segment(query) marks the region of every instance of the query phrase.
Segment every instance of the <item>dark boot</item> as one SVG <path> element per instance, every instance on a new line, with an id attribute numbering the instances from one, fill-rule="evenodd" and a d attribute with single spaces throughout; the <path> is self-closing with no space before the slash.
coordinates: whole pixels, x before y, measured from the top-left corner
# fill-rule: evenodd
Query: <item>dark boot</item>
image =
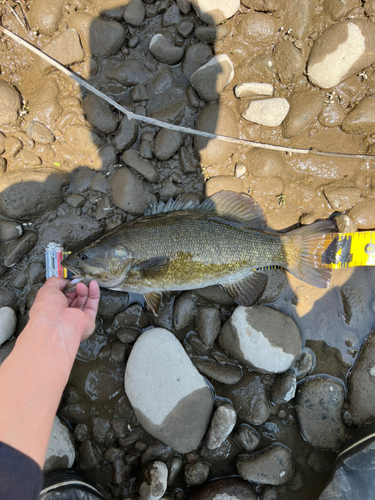
<path id="1" fill-rule="evenodd" d="M 104 497 L 100 493 L 85 477 L 80 471 L 71 469 L 58 469 L 44 475 L 43 489 L 40 494 L 40 500 L 104 500 Z"/>

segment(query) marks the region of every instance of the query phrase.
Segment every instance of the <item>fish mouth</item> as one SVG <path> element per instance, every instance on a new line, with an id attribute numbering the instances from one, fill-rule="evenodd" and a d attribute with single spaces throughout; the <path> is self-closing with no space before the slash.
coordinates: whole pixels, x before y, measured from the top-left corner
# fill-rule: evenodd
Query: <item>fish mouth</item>
<path id="1" fill-rule="evenodd" d="M 69 257 L 61 261 L 61 266 L 62 266 L 70 271 L 76 276 L 74 276 L 75 278 L 82 277 L 80 278 L 84 277 L 84 274 L 82 268 L 78 265 L 80 264 L 76 264 L 69 262 Z"/>

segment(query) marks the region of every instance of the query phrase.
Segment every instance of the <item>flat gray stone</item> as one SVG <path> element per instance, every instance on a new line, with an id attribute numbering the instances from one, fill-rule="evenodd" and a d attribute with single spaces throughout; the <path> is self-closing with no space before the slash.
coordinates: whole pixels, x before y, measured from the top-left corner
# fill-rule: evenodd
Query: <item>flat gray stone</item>
<path id="1" fill-rule="evenodd" d="M 160 328 L 153 328 L 143 333 L 135 343 L 128 360 L 125 375 L 125 391 L 132 405 L 138 420 L 149 433 L 177 451 L 185 453 L 196 449 L 207 429 L 213 408 L 213 398 L 210 390 L 199 373 L 193 365 L 176 337 L 167 330 Z"/>
<path id="2" fill-rule="evenodd" d="M 131 167 L 137 171 L 141 175 L 150 182 L 154 183 L 159 181 L 160 177 L 158 172 L 151 162 L 145 160 L 140 157 L 139 152 L 133 149 L 129 149 L 123 153 L 122 158 L 124 162 L 127 166 Z"/>
<path id="3" fill-rule="evenodd" d="M 206 442 L 206 447 L 211 450 L 218 449 L 231 433 L 236 423 L 237 415 L 233 407 L 229 403 L 225 403 L 218 407 L 214 413 L 211 422 L 209 429 L 207 433 Z"/>

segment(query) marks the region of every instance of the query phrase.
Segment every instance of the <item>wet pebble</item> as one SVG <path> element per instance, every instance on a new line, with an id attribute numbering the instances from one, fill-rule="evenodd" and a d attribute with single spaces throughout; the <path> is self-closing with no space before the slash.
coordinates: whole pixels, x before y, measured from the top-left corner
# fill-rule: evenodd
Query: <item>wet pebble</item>
<path id="1" fill-rule="evenodd" d="M 200 338 L 205 345 L 209 346 L 213 345 L 213 344 L 220 332 L 221 325 L 220 312 L 217 308 L 200 306 L 197 310 L 196 317 L 195 319 L 197 332 Z"/>
<path id="2" fill-rule="evenodd" d="M 337 379 L 326 377 L 316 377 L 302 382 L 298 387 L 296 399 L 296 410 L 301 433 L 304 439 L 313 447 L 328 451 L 338 451 L 346 440 L 346 431 L 341 417 L 345 394 L 345 389 L 342 383 Z"/>
<path id="3" fill-rule="evenodd" d="M 288 371 L 280 375 L 275 378 L 274 383 L 271 390 L 271 400 L 275 405 L 279 405 L 287 402 L 294 398 L 296 392 L 297 384 L 296 374 L 292 371 Z"/>
<path id="4" fill-rule="evenodd" d="M 280 444 L 274 444 L 250 456 L 241 456 L 236 463 L 237 470 L 240 476 L 249 481 L 261 484 L 276 485 L 281 485 L 286 483 L 293 477 L 295 465 L 292 453 L 290 449 Z"/>
<path id="5" fill-rule="evenodd" d="M 267 48 L 273 41 L 274 43 L 275 36 L 279 28 L 277 21 L 275 18 L 264 13 L 255 12 L 251 12 L 241 17 L 241 21 L 239 25 L 239 31 L 248 43 L 253 43 L 258 48 Z"/>
<path id="6" fill-rule="evenodd" d="M 161 107 L 152 112 L 151 117 L 158 120 L 165 121 L 169 123 L 177 124 L 181 124 L 185 116 L 187 104 L 184 99 L 174 103 L 170 105 Z"/>
<path id="7" fill-rule="evenodd" d="M 132 350 L 126 367 L 125 380 L 125 390 L 139 421 L 148 432 L 177 451 L 186 453 L 197 447 L 207 429 L 213 408 L 213 402 L 211 392 L 201 376 L 193 365 L 176 337 L 166 330 L 159 328 L 153 328 L 143 333 L 136 342 Z"/>
<path id="8" fill-rule="evenodd" d="M 120 339 L 119 340 L 125 344 L 130 344 L 134 343 L 141 333 L 141 331 L 136 329 L 130 328 L 123 328 L 116 332 L 116 337 Z"/>
<path id="9" fill-rule="evenodd" d="M 279 126 L 287 115 L 289 110 L 289 103 L 285 98 L 275 97 L 276 98 L 263 99 L 251 101 L 250 103 L 245 105 L 242 110 L 241 115 L 243 118 L 251 122 L 270 127 L 274 127 Z"/>
<path id="10" fill-rule="evenodd" d="M 180 330 L 187 326 L 193 319 L 197 310 L 197 302 L 195 297 L 188 292 L 187 292 L 180 295 L 176 300 L 174 306 L 174 327 L 176 330 Z"/>
<path id="11" fill-rule="evenodd" d="M 310 80 L 314 85 L 324 88 L 331 88 L 338 84 L 350 76 L 355 74 L 373 63 L 373 53 L 375 41 L 375 29 L 373 25 L 364 20 L 355 20 L 353 19 L 337 23 L 325 30 L 315 42 L 309 56 L 307 72 Z"/>
<path id="12" fill-rule="evenodd" d="M 240 193 L 244 192 L 244 185 L 242 180 L 237 178 L 233 176 L 225 175 L 218 176 L 212 177 L 206 181 L 205 186 L 205 193 L 206 197 L 209 197 L 216 193 L 221 191 L 226 190 L 232 191 Z"/>
<path id="13" fill-rule="evenodd" d="M 143 21 L 145 17 L 145 13 L 146 13 L 144 4 L 142 0 L 131 0 L 125 8 L 124 16 L 124 20 L 128 23 L 133 26 L 140 26 Z"/>
<path id="14" fill-rule="evenodd" d="M 257 96 L 272 96 L 274 89 L 272 85 L 267 83 L 250 82 L 248 83 L 241 83 L 236 85 L 234 89 L 235 95 L 238 98 L 245 98 Z"/>
<path id="15" fill-rule="evenodd" d="M 71 65 L 77 63 L 83 62 L 85 55 L 81 45 L 78 33 L 73 29 L 68 29 L 60 34 L 49 43 L 43 47 L 43 51 L 48 55 L 65 66 Z M 39 64 L 43 71 L 47 72 L 52 70 L 53 68 L 49 63 L 40 59 Z"/>
<path id="16" fill-rule="evenodd" d="M 191 8 L 191 4 L 189 0 L 176 0 L 177 5 L 182 13 L 184 14 L 188 14 L 189 13 Z"/>
<path id="17" fill-rule="evenodd" d="M 151 162 L 141 158 L 139 152 L 133 149 L 129 149 L 122 154 L 122 159 L 127 166 L 131 167 L 135 170 L 146 179 L 150 182 L 154 183 L 159 181 L 160 177 L 158 172 Z"/>
<path id="18" fill-rule="evenodd" d="M 234 67 L 232 62 L 226 54 L 221 54 L 213 58 L 193 73 L 190 78 L 192 86 L 201 98 L 206 101 L 213 101 L 217 100 L 224 89 L 234 78 Z"/>
<path id="19" fill-rule="evenodd" d="M 90 187 L 92 191 L 96 191 L 100 193 L 106 194 L 110 192 L 110 186 L 107 177 L 101 172 L 97 172 L 99 173 L 96 173 L 93 179 Z"/>
<path id="20" fill-rule="evenodd" d="M 371 198 L 364 198 L 352 208 L 348 214 L 350 218 L 356 225 L 358 229 L 375 229 L 375 199 Z"/>
<path id="21" fill-rule="evenodd" d="M 8 340 L 14 335 L 16 329 L 17 321 L 17 317 L 15 311 L 11 307 L 5 306 L 0 308 L 0 345 L 4 344 Z"/>
<path id="22" fill-rule="evenodd" d="M 269 178 L 276 177 L 282 174 L 284 170 L 285 166 L 284 162 L 279 152 L 258 148 L 252 148 L 248 153 L 246 159 L 247 171 L 256 177 L 265 178 Z"/>
<path id="23" fill-rule="evenodd" d="M 219 343 L 231 356 L 245 363 L 252 368 L 263 373 L 281 373 L 289 369 L 300 355 L 302 346 L 301 335 L 297 326 L 291 318 L 276 310 L 265 306 L 255 306 L 247 308 L 240 306 L 235 309 L 230 319 L 224 324 L 219 337 Z"/>
<path id="24" fill-rule="evenodd" d="M 262 382 L 262 378 L 260 374 L 253 372 L 254 373 L 245 372 L 241 380 L 236 384 L 225 387 L 220 391 L 220 395 L 229 399 L 232 403 L 239 417 L 247 423 L 253 425 L 260 425 L 267 421 L 270 414 L 270 403 L 267 388 Z"/>
<path id="25" fill-rule="evenodd" d="M 18 117 L 18 113 L 21 107 L 21 97 L 17 90 L 12 86 L 6 82 L 0 78 L 0 125 L 14 125 L 16 122 Z"/>
<path id="26" fill-rule="evenodd" d="M 167 27 L 175 25 L 179 22 L 181 17 L 180 15 L 180 11 L 177 5 L 178 4 L 173 4 L 168 7 L 168 8 L 163 14 L 161 23 L 162 27 Z"/>
<path id="27" fill-rule="evenodd" d="M 33 121 L 25 125 L 25 131 L 30 138 L 36 142 L 42 144 L 49 144 L 55 141 L 55 136 L 46 126 L 41 123 L 37 121 Z"/>
<path id="28" fill-rule="evenodd" d="M 174 456 L 170 461 L 168 467 L 168 485 L 169 487 L 175 485 L 175 484 L 180 473 L 183 467 L 183 462 L 181 458 L 177 456 Z"/>
<path id="29" fill-rule="evenodd" d="M 191 21 L 187 19 L 183 19 L 182 21 L 177 24 L 176 29 L 179 34 L 184 38 L 188 38 L 194 29 L 194 23 Z"/>
<path id="30" fill-rule="evenodd" d="M 261 439 L 260 435 L 257 431 L 247 424 L 240 424 L 234 433 L 234 438 L 241 448 L 246 451 L 252 451 L 258 447 Z"/>
<path id="31" fill-rule="evenodd" d="M 92 126 L 99 132 L 103 134 L 111 134 L 117 129 L 118 123 L 118 117 L 113 114 L 108 105 L 107 102 L 100 98 L 94 94 L 90 94 L 83 100 L 83 109 L 87 119 L 91 126 Z"/>
<path id="32" fill-rule="evenodd" d="M 119 128 L 116 133 L 113 139 L 113 143 L 117 150 L 121 153 L 132 146 L 136 140 L 138 135 L 138 125 L 136 121 L 132 119 L 130 120 L 125 116 L 123 116 Z"/>
<path id="33" fill-rule="evenodd" d="M 136 174 L 126 167 L 121 167 L 113 175 L 110 182 L 113 202 L 115 205 L 128 213 L 136 215 L 143 215 L 149 199 L 148 193 L 143 183 Z"/>
<path id="34" fill-rule="evenodd" d="M 147 465 L 142 469 L 142 477 L 139 488 L 140 500 L 159 500 L 163 496 L 165 492 L 167 487 L 167 483 L 168 471 L 167 467 L 164 462 L 158 461 L 147 463 Z"/>
<path id="35" fill-rule="evenodd" d="M 137 84 L 133 89 L 131 93 L 131 97 L 133 102 L 136 103 L 144 101 L 147 101 L 151 99 L 151 97 L 148 91 L 146 86 L 142 84 Z"/>
<path id="36" fill-rule="evenodd" d="M 82 424 L 77 424 L 74 429 L 74 435 L 75 439 L 79 442 L 83 442 L 87 437 L 88 433 L 88 429 L 86 424 L 80 423 Z"/>
<path id="37" fill-rule="evenodd" d="M 211 481 L 202 487 L 188 499 L 191 500 L 256 500 L 257 496 L 255 492 L 249 483 L 239 478 L 230 477 L 232 478 L 227 478 Z"/>
<path id="38" fill-rule="evenodd" d="M 23 229 L 22 225 L 14 221 L 6 220 L 0 220 L 0 242 L 8 241 L 18 239 L 23 233 Z"/>
<path id="39" fill-rule="evenodd" d="M 304 130 L 317 118 L 322 108 L 324 99 L 322 94 L 309 91 L 297 91 L 299 92 L 294 92 L 289 100 L 290 108 L 288 113 L 283 123 L 283 136 L 286 138 L 291 138 L 299 134 Z"/>
<path id="40" fill-rule="evenodd" d="M 189 151 L 189 149 L 183 146 L 182 146 L 179 151 L 179 163 L 184 173 L 191 173 L 196 172 L 196 171 L 198 167 L 199 163 L 195 156 L 193 151 Z"/>
<path id="41" fill-rule="evenodd" d="M 242 376 L 242 371 L 240 367 L 235 365 L 225 364 L 219 364 L 209 359 L 195 358 L 192 360 L 198 370 L 205 376 L 222 383 L 228 385 L 232 385 L 238 383 Z"/>
<path id="42" fill-rule="evenodd" d="M 165 129 L 161 129 L 156 135 L 154 141 L 154 155 L 158 160 L 164 161 L 170 159 L 178 150 L 182 146 L 183 142 L 183 137 L 181 133 L 182 132 Z"/>
<path id="43" fill-rule="evenodd" d="M 28 13 L 28 21 L 31 27 L 38 30 L 42 34 L 48 36 L 52 36 L 58 28 L 58 27 L 63 15 L 63 8 L 64 0 L 35 0 L 32 4 Z"/>
<path id="44" fill-rule="evenodd" d="M 112 323 L 112 328 L 117 329 L 127 327 L 138 327 L 143 328 L 147 325 L 147 321 L 141 304 L 133 303 L 124 310 L 116 315 Z"/>
<path id="45" fill-rule="evenodd" d="M 125 86 L 131 87 L 141 83 L 146 84 L 149 79 L 150 73 L 141 61 L 128 57 L 123 59 L 120 65 L 116 60 L 111 64 L 107 64 L 104 70 L 105 75 L 108 79 L 113 80 Z M 126 108 L 128 104 L 124 103 Z"/>
<path id="46" fill-rule="evenodd" d="M 349 373 L 348 384 L 348 392 L 350 405 L 349 410 L 353 420 L 354 425 L 359 426 L 371 421 L 375 421 L 375 372 L 374 368 L 375 364 L 375 336 L 372 332 L 365 340 L 358 355 L 353 368 Z"/>
<path id="47" fill-rule="evenodd" d="M 278 43 L 275 47 L 273 52 L 273 56 L 275 64 L 275 68 L 279 76 L 282 83 L 288 86 L 296 82 L 298 78 L 302 75 L 305 68 L 305 61 L 300 51 L 295 47 L 291 41 L 286 40 Z"/>
<path id="48" fill-rule="evenodd" d="M 356 107 L 347 114 L 341 125 L 342 129 L 346 132 L 351 134 L 370 133 L 370 134 L 375 132 L 375 98 L 372 96 L 368 96 L 363 99 L 360 102 Z M 375 38 L 375 32 L 374 35 Z"/>
<path id="49" fill-rule="evenodd" d="M 345 111 L 342 105 L 336 102 L 325 104 L 322 110 L 318 116 L 318 120 L 320 124 L 326 127 L 333 127 L 340 126 L 342 122 L 345 117 Z"/>
<path id="50" fill-rule="evenodd" d="M 11 241 L 3 243 L 1 246 L 3 262 L 6 267 L 12 267 L 21 260 L 23 256 L 27 254 L 36 243 L 38 240 L 38 235 L 34 231 L 28 230 L 23 233 L 23 235 L 16 240 Z"/>
<path id="51" fill-rule="evenodd" d="M 58 416 L 56 415 L 54 419 L 53 425 L 48 445 L 43 470 L 48 471 L 55 469 L 64 469 L 72 467 L 76 457 L 74 439 L 66 425 L 63 425 Z"/>
<path id="52" fill-rule="evenodd" d="M 353 207 L 358 201 L 361 196 L 361 190 L 354 186 L 346 185 L 344 184 L 334 183 L 327 186 L 323 189 L 324 194 L 332 208 L 338 211 L 343 212 Z"/>
<path id="53" fill-rule="evenodd" d="M 232 431 L 236 423 L 237 417 L 236 413 L 232 406 L 228 403 L 224 403 L 216 409 L 212 417 L 211 421 L 210 426 L 207 433 L 205 446 L 209 449 L 213 450 L 221 446 L 224 441 L 225 441 Z"/>
<path id="54" fill-rule="evenodd" d="M 189 486 L 196 486 L 202 484 L 207 480 L 209 473 L 210 469 L 210 465 L 205 462 L 197 461 L 199 462 L 191 463 L 186 465 L 184 471 L 184 475 L 185 483 Z"/>
<path id="55" fill-rule="evenodd" d="M 184 49 L 180 47 L 176 47 L 161 34 L 154 35 L 150 42 L 149 49 L 153 56 L 159 61 L 165 64 L 174 65 L 181 61 L 184 53 Z"/>
<path id="56" fill-rule="evenodd" d="M 213 56 L 211 47 L 205 43 L 198 43 L 189 46 L 186 51 L 182 67 L 183 74 L 187 77 L 190 78 L 194 72 L 207 63 Z"/>
<path id="57" fill-rule="evenodd" d="M 100 451 L 94 443 L 88 438 L 83 441 L 79 447 L 78 452 L 79 459 L 78 460 L 79 466 L 82 470 L 87 471 L 91 470 L 98 465 L 101 459 L 101 455 Z"/>

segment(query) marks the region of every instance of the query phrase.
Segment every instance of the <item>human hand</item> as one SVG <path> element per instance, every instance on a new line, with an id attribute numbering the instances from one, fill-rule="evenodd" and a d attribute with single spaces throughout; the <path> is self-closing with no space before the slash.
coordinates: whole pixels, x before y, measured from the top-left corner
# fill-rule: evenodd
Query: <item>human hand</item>
<path id="1" fill-rule="evenodd" d="M 95 319 L 97 312 L 99 302 L 100 294 L 98 283 L 95 281 L 90 282 L 89 287 L 80 282 L 76 286 L 76 291 L 68 293 L 65 296 L 62 292 L 67 283 L 67 280 L 53 277 L 48 279 L 38 292 L 33 305 L 30 310 L 29 316 L 31 322 L 40 324 L 42 321 L 58 327 L 62 336 L 68 340 L 70 338 L 79 339 L 79 342 L 88 338 L 95 328 Z"/>

